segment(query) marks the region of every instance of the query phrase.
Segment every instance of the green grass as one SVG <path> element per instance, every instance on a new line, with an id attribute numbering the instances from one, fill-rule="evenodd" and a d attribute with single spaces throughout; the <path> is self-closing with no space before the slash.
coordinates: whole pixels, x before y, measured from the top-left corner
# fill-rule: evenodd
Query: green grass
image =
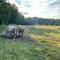
<path id="1" fill-rule="evenodd" d="M 5 39 L 4 37 L 0 37 L 0 60 L 60 60 L 60 47 L 58 47 L 54 45 L 50 44 L 46 41 L 45 41 L 47 37 L 48 39 L 48 34 L 50 33 L 54 33 L 51 35 L 55 34 L 59 34 L 59 30 L 53 30 L 49 29 L 51 30 L 48 29 L 48 31 L 43 29 L 43 31 L 41 27 L 40 28 L 40 29 L 35 28 L 32 26 L 26 26 L 25 32 L 24 36 L 25 34 L 24 38 L 20 38 L 15 40 L 13 39 Z M 40 38 L 40 42 L 38 38 L 38 40 L 34 40 L 31 36 L 33 34 L 37 36 L 41 36 L 39 37 L 45 36 L 46 38 L 45 37 L 43 41 L 42 42 Z M 2 32 L 2 35 L 5 28 L 4 26 L 1 26 L 0 31 L 0 36 Z M 53 37 L 49 35 L 51 38 L 48 40 L 53 39 L 51 40 L 55 39 Z M 57 39 L 59 38 L 57 37 L 56 37 Z"/>

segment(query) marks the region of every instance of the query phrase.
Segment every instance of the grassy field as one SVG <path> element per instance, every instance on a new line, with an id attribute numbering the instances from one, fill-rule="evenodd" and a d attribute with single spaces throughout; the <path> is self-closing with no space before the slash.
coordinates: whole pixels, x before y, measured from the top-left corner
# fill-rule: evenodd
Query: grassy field
<path id="1" fill-rule="evenodd" d="M 60 60 L 60 26 L 41 26 L 35 25 L 37 26 L 32 25 L 34 26 L 25 26 L 25 31 L 24 36 L 18 39 L 13 40 L 15 39 L 5 39 L 2 35 L 4 34 L 6 26 L 0 26 L 0 60 Z"/>

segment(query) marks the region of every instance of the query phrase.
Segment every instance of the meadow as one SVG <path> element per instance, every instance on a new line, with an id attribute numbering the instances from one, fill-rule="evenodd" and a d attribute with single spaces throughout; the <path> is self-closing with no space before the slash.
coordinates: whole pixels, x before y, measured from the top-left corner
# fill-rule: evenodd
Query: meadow
<path id="1" fill-rule="evenodd" d="M 35 25 L 25 26 L 25 29 L 24 36 L 16 39 L 7 39 L 3 36 L 5 32 L 6 28 L 6 26 L 2 26 L 4 25 L 0 26 L 0 60 L 60 60 L 60 26 L 45 26 Z"/>

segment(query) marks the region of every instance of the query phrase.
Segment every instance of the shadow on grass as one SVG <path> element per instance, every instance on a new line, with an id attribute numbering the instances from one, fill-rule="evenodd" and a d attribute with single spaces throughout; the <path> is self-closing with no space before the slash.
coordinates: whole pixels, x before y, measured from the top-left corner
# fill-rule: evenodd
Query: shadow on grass
<path id="1" fill-rule="evenodd" d="M 27 43 L 38 44 L 38 42 L 34 40 L 29 36 L 24 35 L 23 37 L 19 37 L 14 39 L 15 38 L 6 38 L 5 35 L 0 35 L 0 39 L 3 41 L 9 41 L 7 40 L 12 41 L 18 41 L 22 42 L 20 41 Z"/>
<path id="2" fill-rule="evenodd" d="M 5 38 L 5 35 L 0 35 L 0 38 Z"/>

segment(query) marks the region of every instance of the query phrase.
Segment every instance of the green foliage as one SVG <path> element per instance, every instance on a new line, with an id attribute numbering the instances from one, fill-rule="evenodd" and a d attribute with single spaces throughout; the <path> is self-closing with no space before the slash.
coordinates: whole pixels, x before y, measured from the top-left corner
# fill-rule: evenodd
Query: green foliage
<path id="1" fill-rule="evenodd" d="M 60 19 L 55 19 L 43 18 L 34 17 L 30 18 L 31 17 L 27 18 L 26 19 L 27 24 L 34 25 L 60 25 Z"/>
<path id="2" fill-rule="evenodd" d="M 26 24 L 25 21 L 25 20 L 24 16 L 19 13 L 18 14 L 18 20 L 15 21 L 17 25 L 18 24 L 22 24 L 22 25 Z"/>
<path id="3" fill-rule="evenodd" d="M 24 19 L 23 16 L 18 12 L 18 8 L 14 4 L 11 4 L 7 2 L 5 0 L 0 0 L 0 24 L 12 24 L 13 22 L 14 24 L 16 23 L 17 25 L 18 23 L 21 24 L 21 23 L 24 23 L 22 21 L 24 21 Z M 21 21 L 21 23 L 19 23 L 19 20 Z M 16 21 L 18 21 L 16 22 Z"/>

